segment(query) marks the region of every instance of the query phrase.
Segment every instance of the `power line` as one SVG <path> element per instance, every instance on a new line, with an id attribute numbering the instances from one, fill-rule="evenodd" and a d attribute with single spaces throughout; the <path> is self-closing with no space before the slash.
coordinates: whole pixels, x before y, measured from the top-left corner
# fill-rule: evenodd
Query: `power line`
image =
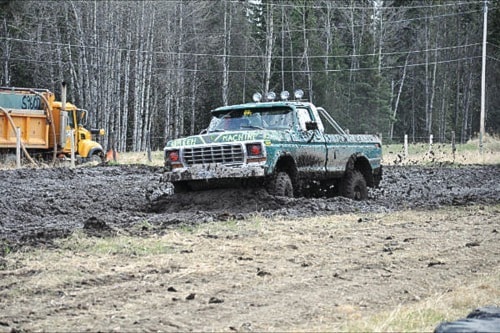
<path id="1" fill-rule="evenodd" d="M 273 7 L 291 8 L 293 9 L 297 8 L 316 9 L 323 9 L 362 10 L 366 10 L 373 11 L 375 7 L 377 10 L 394 9 L 416 9 L 437 8 L 457 6 L 468 5 L 474 5 L 481 4 L 481 1 L 468 1 L 466 2 L 454 2 L 443 4 L 422 5 L 416 6 L 405 6 L 407 5 L 399 6 L 382 6 L 378 7 L 370 6 L 372 7 L 364 6 L 334 6 L 308 5 L 289 4 L 275 3 L 272 4 Z M 241 4 L 241 1 L 237 0 L 232 0 L 231 3 Z"/>
<path id="2" fill-rule="evenodd" d="M 184 56 L 225 58 L 248 59 L 260 59 L 265 55 L 239 55 L 233 54 L 229 55 L 205 53 L 181 52 L 176 52 L 154 51 L 148 50 L 140 51 L 137 49 L 111 48 L 90 46 L 81 46 L 73 44 L 69 44 L 56 42 L 48 42 L 29 40 L 7 37 L 0 37 L 0 39 L 11 41 L 22 42 L 40 45 L 38 44 L 51 46 L 77 48 L 81 49 L 102 50 L 137 53 L 161 55 L 177 56 L 179 55 Z M 481 43 L 472 43 L 470 44 L 432 48 L 421 50 L 414 50 L 395 52 L 368 53 L 364 54 L 334 55 L 311 55 L 307 58 L 314 59 L 333 59 L 344 58 L 348 59 L 365 57 L 403 55 L 430 52 L 441 51 L 473 47 L 481 45 Z M 279 59 L 303 59 L 303 55 L 295 56 L 290 56 L 283 55 L 275 57 Z"/>
<path id="3" fill-rule="evenodd" d="M 490 56 L 487 56 L 487 58 L 495 61 L 500 62 L 500 59 Z"/>
<path id="4" fill-rule="evenodd" d="M 308 71 L 304 70 L 290 70 L 278 71 L 285 73 L 301 73 L 305 74 L 312 73 L 318 73 L 322 74 L 327 73 L 354 72 L 378 70 L 378 67 L 362 67 L 360 68 L 329 69 L 313 70 Z M 160 67 L 152 67 L 153 72 L 175 72 L 179 71 L 195 73 L 201 72 L 206 73 L 223 73 L 223 70 L 203 69 L 178 68 L 170 67 L 172 68 Z M 421 63 L 407 64 L 406 67 L 417 67 L 429 65 L 453 63 L 460 61 L 472 60 L 482 58 L 479 56 L 473 56 L 469 57 L 465 57 L 445 60 L 424 62 Z M 14 61 L 20 61 L 30 63 L 38 63 L 54 65 L 59 63 L 59 61 L 39 60 L 34 60 L 23 58 L 10 58 Z M 237 74 L 246 73 L 250 74 L 263 72 L 263 70 L 228 70 L 229 73 Z M 393 66 L 383 66 L 379 69 L 385 70 L 398 69 L 404 68 L 404 65 L 395 65 Z M 105 69 L 112 70 L 112 67 L 104 65 L 97 65 L 96 69 Z M 495 60 L 499 60 L 495 58 L 489 57 Z M 68 62 L 62 62 L 65 64 Z"/>
<path id="5" fill-rule="evenodd" d="M 500 46 L 492 43 L 491 42 L 487 42 L 487 45 L 490 45 L 495 47 L 496 48 L 500 49 Z"/>

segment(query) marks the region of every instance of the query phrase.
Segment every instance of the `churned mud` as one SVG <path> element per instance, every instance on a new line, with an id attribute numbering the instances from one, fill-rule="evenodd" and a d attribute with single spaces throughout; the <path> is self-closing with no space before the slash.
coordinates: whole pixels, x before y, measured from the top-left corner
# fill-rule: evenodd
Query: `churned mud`
<path id="1" fill-rule="evenodd" d="M 264 189 L 223 189 L 168 195 L 169 189 L 168 184 L 161 183 L 161 168 L 138 166 L 98 166 L 73 169 L 59 168 L 4 170 L 0 172 L 0 242 L 9 249 L 25 245 L 48 244 L 54 238 L 65 237 L 78 228 L 95 235 L 109 235 L 119 230 L 125 232 L 137 232 L 136 225 L 146 222 L 151 227 L 140 232 L 158 232 L 180 224 L 190 224 L 233 219 L 240 220 L 257 214 L 266 217 L 283 217 L 296 218 L 312 216 L 356 212 L 389 212 L 403 209 L 436 208 L 442 206 L 453 206 L 500 203 L 500 166 L 436 167 L 413 167 L 395 166 L 385 167 L 381 187 L 370 191 L 370 200 L 358 202 L 340 197 L 328 198 L 278 198 L 269 196 Z"/>
<path id="2" fill-rule="evenodd" d="M 343 198 L 276 198 L 259 189 L 224 189 L 169 195 L 169 186 L 160 182 L 162 169 L 142 166 L 97 166 L 72 169 L 28 169 L 0 171 L 0 332 L 37 331 L 293 331 L 432 331 L 440 320 L 424 318 L 419 326 L 385 326 L 407 306 L 421 304 L 430 308 L 429 312 L 417 310 L 413 315 L 436 313 L 432 305 L 448 300 L 452 308 L 462 302 L 483 307 L 482 300 L 495 301 L 500 298 L 498 272 L 500 261 L 500 166 L 436 167 L 386 167 L 381 187 L 370 191 L 369 201 L 357 202 Z M 391 314 L 378 325 L 366 326 L 370 317 L 379 317 L 383 313 Z M 114 242 L 127 242 L 107 248 Z"/>

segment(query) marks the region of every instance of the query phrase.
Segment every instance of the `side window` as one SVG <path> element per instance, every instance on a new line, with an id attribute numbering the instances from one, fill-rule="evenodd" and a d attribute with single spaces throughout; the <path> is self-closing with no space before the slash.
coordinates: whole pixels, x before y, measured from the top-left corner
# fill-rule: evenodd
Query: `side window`
<path id="1" fill-rule="evenodd" d="M 319 113 L 319 116 L 324 126 L 324 133 L 329 134 L 340 134 L 333 126 L 325 117 L 322 113 Z"/>
<path id="2" fill-rule="evenodd" d="M 301 130 L 306 131 L 306 122 L 311 121 L 311 118 L 308 110 L 304 108 L 297 108 L 297 114 L 299 125 Z"/>

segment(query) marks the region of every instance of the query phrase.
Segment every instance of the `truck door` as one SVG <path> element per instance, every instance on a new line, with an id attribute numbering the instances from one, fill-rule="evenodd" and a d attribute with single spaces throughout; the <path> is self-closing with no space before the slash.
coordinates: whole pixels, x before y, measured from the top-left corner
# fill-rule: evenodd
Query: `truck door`
<path id="1" fill-rule="evenodd" d="M 305 107 L 297 107 L 296 109 L 298 130 L 295 135 L 294 140 L 299 143 L 296 148 L 295 159 L 299 173 L 306 173 L 311 176 L 317 175 L 318 178 L 322 178 L 325 172 L 326 158 L 326 152 L 325 139 L 322 132 L 319 128 L 315 130 L 307 130 L 306 123 L 315 120 L 310 109 Z"/>
<path id="2" fill-rule="evenodd" d="M 319 107 L 319 116 L 324 126 L 324 136 L 326 144 L 327 155 L 326 170 L 330 175 L 338 173 L 343 173 L 345 169 L 345 164 L 349 156 L 350 151 L 348 142 L 348 136 L 338 124 L 325 116 L 326 111 Z"/>

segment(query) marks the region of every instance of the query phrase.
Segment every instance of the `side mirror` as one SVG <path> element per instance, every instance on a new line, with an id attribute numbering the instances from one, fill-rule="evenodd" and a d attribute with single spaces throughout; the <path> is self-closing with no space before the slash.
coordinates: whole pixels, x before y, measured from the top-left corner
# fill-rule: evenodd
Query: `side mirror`
<path id="1" fill-rule="evenodd" d="M 317 122 L 313 121 L 309 121 L 305 123 L 306 127 L 306 129 L 307 131 L 316 130 L 318 129 L 318 126 Z"/>

